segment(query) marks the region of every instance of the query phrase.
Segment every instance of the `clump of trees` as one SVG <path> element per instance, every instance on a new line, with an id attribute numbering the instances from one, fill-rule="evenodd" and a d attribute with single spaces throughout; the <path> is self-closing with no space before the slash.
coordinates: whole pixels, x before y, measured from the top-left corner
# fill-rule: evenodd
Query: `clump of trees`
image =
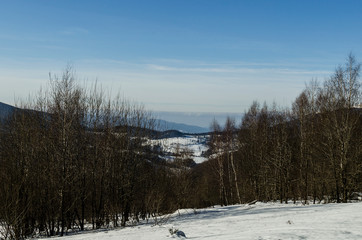
<path id="1" fill-rule="evenodd" d="M 360 64 L 356 62 L 355 57 L 349 54 L 346 64 L 337 68 L 334 74 L 320 86 L 317 81 L 312 80 L 294 102 L 291 109 L 281 108 L 274 104 L 270 107 L 265 103 L 261 106 L 256 100 L 245 113 L 240 127 L 236 127 L 232 119 L 227 119 L 225 125 L 221 126 L 216 122 L 212 123 L 213 133 L 211 137 L 210 148 L 212 152 L 209 161 L 200 165 L 196 171 L 200 174 L 196 181 L 199 185 L 200 191 L 196 201 L 199 207 L 214 204 L 225 205 L 256 200 L 263 201 L 277 201 L 284 202 L 302 200 L 306 203 L 310 201 L 325 201 L 346 202 L 353 197 L 353 192 L 362 192 L 362 122 L 360 70 Z"/>
<path id="2" fill-rule="evenodd" d="M 149 112 L 145 111 L 141 105 L 131 103 L 120 97 L 112 98 L 107 96 L 95 85 L 87 90 L 76 83 L 74 71 L 69 66 L 61 76 L 51 76 L 49 88 L 40 92 L 34 99 L 20 106 L 22 110 L 18 110 L 2 125 L 0 133 L 0 230 L 3 238 L 20 239 L 40 234 L 61 236 L 71 230 L 83 230 L 90 225 L 93 229 L 108 226 L 125 226 L 128 220 L 138 221 L 140 217 L 144 219 L 169 210 L 173 207 L 168 198 L 173 196 L 166 184 L 173 175 L 169 173 L 166 166 L 145 142 L 155 123 Z"/>

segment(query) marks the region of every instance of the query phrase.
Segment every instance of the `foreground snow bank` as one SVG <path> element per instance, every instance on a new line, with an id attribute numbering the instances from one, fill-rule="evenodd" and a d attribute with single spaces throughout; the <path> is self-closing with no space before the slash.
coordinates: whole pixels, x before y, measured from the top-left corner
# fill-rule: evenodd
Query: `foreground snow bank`
<path id="1" fill-rule="evenodd" d="M 362 239 L 362 203 L 311 205 L 304 205 L 269 203 L 258 203 L 251 205 L 239 205 L 201 209 L 197 210 L 195 215 L 195 210 L 181 210 L 169 216 L 167 223 L 163 225 L 157 225 L 147 224 L 107 231 L 80 234 L 61 238 L 78 240 L 83 239 L 104 239 L 113 240 L 125 239 L 129 240 L 136 239 L 183 239 L 169 233 L 169 229 L 178 229 L 184 232 L 188 239 L 256 239 L 260 240 L 271 239 Z"/>

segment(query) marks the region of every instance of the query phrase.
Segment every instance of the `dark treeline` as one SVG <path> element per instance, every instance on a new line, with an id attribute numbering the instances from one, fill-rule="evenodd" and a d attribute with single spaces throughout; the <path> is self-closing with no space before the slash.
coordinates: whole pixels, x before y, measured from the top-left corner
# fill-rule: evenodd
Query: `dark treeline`
<path id="1" fill-rule="evenodd" d="M 274 104 L 270 106 L 254 102 L 245 113 L 240 126 L 236 126 L 235 121 L 229 117 L 223 127 L 214 120 L 210 140 L 209 160 L 200 164 L 194 164 L 189 149 L 176 149 L 174 162 L 169 162 L 160 158 L 160 148 L 147 144 L 155 124 L 150 114 L 140 106 L 118 97 L 113 99 L 105 95 L 96 85 L 87 90 L 76 84 L 71 68 L 67 68 L 61 77 L 51 76 L 49 88 L 41 92 L 32 100 L 23 104 L 5 121 L 0 122 L 0 238 L 19 239 L 41 235 L 53 236 L 66 234 L 70 231 L 122 226 L 129 222 L 152 218 L 157 222 L 160 215 L 174 211 L 179 208 L 192 208 L 250 202 L 255 200 L 285 202 L 289 200 L 309 202 L 346 202 L 353 198 L 353 192 L 362 192 L 362 126 L 361 87 L 359 80 L 360 66 L 353 56 L 349 56 L 346 65 L 337 68 L 334 74 L 321 85 L 313 80 L 296 99 L 290 109 L 282 109 Z"/>
<path id="2" fill-rule="evenodd" d="M 253 201 L 253 200 L 286 202 L 290 200 L 337 202 L 346 202 L 353 197 L 353 192 L 362 192 L 362 127 L 361 86 L 359 80 L 360 66 L 351 54 L 344 67 L 338 67 L 333 75 L 320 86 L 313 80 L 296 99 L 291 109 L 280 109 L 275 104 L 270 108 L 266 103 L 262 106 L 257 102 L 253 103 L 243 117 L 241 127 L 235 126 L 233 119 L 228 119 L 222 128 L 216 121 L 212 125 L 214 132 L 210 143 L 212 154 L 209 161 L 198 166 L 198 172 L 202 174 L 196 179 L 200 194 L 194 199 L 199 206 L 206 206 L 214 204 L 219 204 L 223 205 Z"/>
<path id="3" fill-rule="evenodd" d="M 40 234 L 51 236 L 64 234 L 70 230 L 83 230 L 87 227 L 96 228 L 111 226 L 124 226 L 127 221 L 137 221 L 141 218 L 157 217 L 158 213 L 167 212 L 178 208 L 176 196 L 165 183 L 175 182 L 176 174 L 171 174 L 166 165 L 145 141 L 148 134 L 155 124 L 149 113 L 140 106 L 118 97 L 111 99 L 95 86 L 87 91 L 76 84 L 72 68 L 67 68 L 61 77 L 51 76 L 49 89 L 38 94 L 34 100 L 20 106 L 22 110 L 16 110 L 12 116 L 1 124 L 0 151 L 0 238 L 20 239 Z"/>

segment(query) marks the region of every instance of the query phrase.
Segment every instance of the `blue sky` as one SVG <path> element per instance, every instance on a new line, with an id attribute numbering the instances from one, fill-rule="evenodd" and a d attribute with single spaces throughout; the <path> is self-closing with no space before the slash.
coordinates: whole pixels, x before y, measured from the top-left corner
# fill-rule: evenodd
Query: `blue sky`
<path id="1" fill-rule="evenodd" d="M 131 100 L 144 103 L 147 109 L 158 111 L 197 112 L 244 112 L 253 100 L 274 102 L 287 107 L 302 90 L 305 84 L 313 78 L 324 80 L 334 71 L 335 67 L 344 62 L 351 50 L 358 59 L 362 59 L 362 1 L 220 1 L 209 0 L 121 1 L 44 0 L 22 1 L 1 1 L 0 16 L 0 101 L 13 104 L 16 99 L 25 97 L 47 83 L 49 71 L 59 75 L 68 63 L 74 66 L 81 81 L 96 81 L 113 94 L 119 91 Z"/>

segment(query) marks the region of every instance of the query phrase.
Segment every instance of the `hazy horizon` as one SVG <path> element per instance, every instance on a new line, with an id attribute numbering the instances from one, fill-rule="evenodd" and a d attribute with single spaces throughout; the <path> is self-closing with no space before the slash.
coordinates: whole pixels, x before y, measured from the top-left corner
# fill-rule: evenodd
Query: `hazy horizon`
<path id="1" fill-rule="evenodd" d="M 197 113 L 199 112 L 183 112 L 161 111 L 157 111 L 153 113 L 157 119 L 160 119 L 176 123 L 180 123 L 184 124 L 197 126 L 209 129 L 211 124 L 214 119 L 222 126 L 223 126 L 227 118 L 230 117 L 235 120 L 236 125 L 239 125 L 241 123 L 241 119 L 243 115 L 242 113 L 219 113 L 203 112 Z"/>

